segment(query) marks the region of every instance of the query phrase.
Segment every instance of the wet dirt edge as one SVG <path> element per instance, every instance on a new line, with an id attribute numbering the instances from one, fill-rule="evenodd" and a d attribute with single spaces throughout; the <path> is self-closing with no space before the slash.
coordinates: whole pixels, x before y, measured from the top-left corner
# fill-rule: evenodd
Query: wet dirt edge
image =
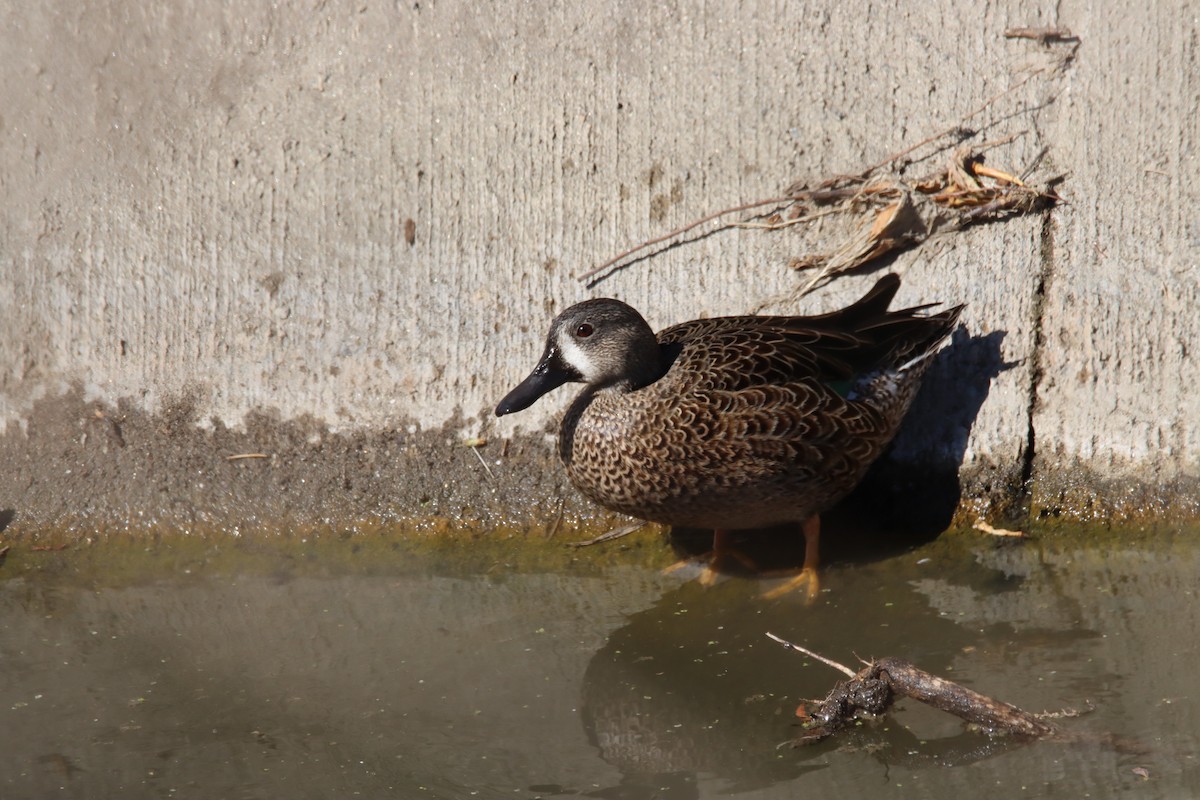
<path id="1" fill-rule="evenodd" d="M 0 440 L 0 536 L 11 542 L 27 537 L 67 542 L 99 532 L 159 534 L 172 532 L 313 533 L 392 527 L 418 535 L 572 540 L 595 535 L 630 521 L 592 506 L 569 485 L 557 460 L 550 430 L 482 443 L 461 440 L 462 420 L 451 419 L 441 430 L 408 432 L 408 425 L 375 432 L 336 433 L 314 419 L 283 420 L 269 413 L 249 413 L 240 431 L 212 421 L 202 429 L 195 405 L 182 397 L 152 416 L 124 400 L 115 409 L 89 400 L 78 390 L 37 402 L 24 425 L 11 425 Z M 1200 521 L 1200 479 L 1181 478 L 1162 483 L 1136 476 L 1104 480 L 1081 465 L 1043 464 L 1026 477 L 1021 463 L 984 465 L 961 471 L 957 465 L 897 463 L 885 456 L 864 482 L 872 504 L 924 517 L 922 524 L 945 528 L 989 517 L 1010 524 L 1086 523 L 1123 525 L 1188 524 Z"/>

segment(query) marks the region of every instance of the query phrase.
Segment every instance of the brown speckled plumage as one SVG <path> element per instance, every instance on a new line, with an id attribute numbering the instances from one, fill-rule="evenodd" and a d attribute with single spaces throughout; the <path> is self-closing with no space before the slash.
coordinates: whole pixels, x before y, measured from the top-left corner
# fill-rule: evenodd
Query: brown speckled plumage
<path id="1" fill-rule="evenodd" d="M 497 408 L 498 415 L 520 410 L 565 381 L 581 381 L 587 384 L 565 414 L 560 437 L 560 454 L 571 481 L 583 494 L 604 507 L 645 519 L 678 526 L 740 529 L 803 521 L 823 511 L 850 491 L 893 436 L 917 389 L 931 354 L 954 327 L 962 306 L 927 315 L 922 307 L 893 311 L 887 308 L 899 287 L 899 277 L 888 274 L 859 302 L 833 313 L 810 317 L 748 316 L 689 321 L 661 331 L 656 338 L 638 313 L 618 300 L 591 300 L 571 307 L 555 318 L 541 364 Z"/>

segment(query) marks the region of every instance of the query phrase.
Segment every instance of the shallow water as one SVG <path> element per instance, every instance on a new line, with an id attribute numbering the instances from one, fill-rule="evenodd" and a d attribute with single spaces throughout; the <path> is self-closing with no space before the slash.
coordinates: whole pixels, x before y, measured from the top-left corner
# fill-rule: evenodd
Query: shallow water
<path id="1" fill-rule="evenodd" d="M 624 557 L 620 545 L 576 552 L 573 563 L 552 570 L 506 560 L 525 545 L 481 546 L 466 559 L 453 552 L 326 543 L 320 554 L 226 545 L 181 551 L 168 543 L 138 551 L 94 545 L 85 552 L 12 553 L 0 572 L 0 785 L 1 797 L 565 797 L 642 798 L 947 797 L 1193 797 L 1200 791 L 1200 710 L 1191 667 L 1200 625 L 1200 535 L 1048 535 L 1024 543 L 959 532 L 899 555 L 826 567 L 818 600 L 807 606 L 799 595 L 764 601 L 762 580 L 730 579 L 705 589 L 682 572 L 663 573 L 653 537 Z M 765 639 L 767 630 L 853 666 L 857 656 L 895 656 L 1029 710 L 1094 709 L 1060 723 L 1073 741 L 1018 744 L 966 732 L 959 721 L 906 700 L 898 713 L 810 748 L 789 748 L 801 699 L 824 696 L 841 675 Z"/>

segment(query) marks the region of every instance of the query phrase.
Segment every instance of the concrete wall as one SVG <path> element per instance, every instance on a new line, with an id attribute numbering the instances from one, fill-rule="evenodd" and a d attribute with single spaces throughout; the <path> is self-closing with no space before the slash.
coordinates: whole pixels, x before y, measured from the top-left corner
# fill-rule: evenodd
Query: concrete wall
<path id="1" fill-rule="evenodd" d="M 191 520 L 218 501 L 196 485 L 219 478 L 231 449 L 258 446 L 276 458 L 327 444 L 308 464 L 332 517 L 420 513 L 466 478 L 483 480 L 473 454 L 454 447 L 463 436 L 486 435 L 493 482 L 486 496 L 437 507 L 447 515 L 505 499 L 532 467 L 516 465 L 514 451 L 552 471 L 541 433 L 570 392 L 501 423 L 489 416 L 496 399 L 533 365 L 550 315 L 572 301 L 603 293 L 638 305 L 654 325 L 757 308 L 799 285 L 788 259 L 828 247 L 842 232 L 834 220 L 805 232 L 726 231 L 659 253 L 588 288 L 575 277 L 620 250 L 719 208 L 776 194 L 794 181 L 854 172 L 955 123 L 980 131 L 974 142 L 1019 136 L 988 154 L 989 163 L 1020 172 L 1045 151 L 1039 174 L 1065 173 L 1066 206 L 937 238 L 889 266 L 906 274 L 901 302 L 967 302 L 966 333 L 935 374 L 897 448 L 898 459 L 961 465 L 967 501 L 1026 483 L 1036 506 L 1052 513 L 1192 512 L 1199 497 L 1198 368 L 1190 343 L 1197 330 L 1199 68 L 1197 10 L 1184 0 L 1136 10 L 1082 2 L 930 3 L 503 4 L 484 13 L 470 3 L 326 4 L 313 8 L 186 2 L 156 6 L 113 0 L 82 5 L 0 3 L 0 193 L 0 446 L 5 458 L 0 504 L 34 520 L 151 515 L 186 493 Z M 804 300 L 770 306 L 800 312 L 828 309 L 863 291 L 876 275 L 851 276 Z M 1004 39 L 1003 30 L 1013 26 L 1065 25 L 1082 41 L 1070 60 L 1071 45 Z M 339 506 L 342 487 L 405 478 L 414 462 L 431 474 L 411 496 L 383 485 Z M 290 492 L 301 472 L 256 483 L 263 497 Z M 924 149 L 908 174 L 933 171 L 945 157 Z M 218 453 L 201 429 L 234 438 Z M 970 120 L 965 115 L 1035 73 Z M 496 444 L 525 431 L 513 452 Z M 163 485 L 139 495 L 152 473 Z"/>

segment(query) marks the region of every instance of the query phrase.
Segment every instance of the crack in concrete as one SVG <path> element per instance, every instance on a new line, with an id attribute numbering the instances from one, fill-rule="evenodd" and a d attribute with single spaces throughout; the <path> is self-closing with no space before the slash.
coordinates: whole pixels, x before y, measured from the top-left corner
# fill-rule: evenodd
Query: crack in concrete
<path id="1" fill-rule="evenodd" d="M 1027 514 L 1032 496 L 1032 486 L 1036 446 L 1036 434 L 1035 417 L 1039 398 L 1038 391 L 1043 375 L 1042 355 L 1045 344 L 1045 317 L 1046 295 L 1053 275 L 1054 259 L 1054 245 L 1053 208 L 1043 211 L 1040 233 L 1039 266 L 1034 294 L 1033 313 L 1033 324 L 1034 338 L 1032 351 L 1029 357 L 1029 372 L 1026 441 L 1022 460 L 1020 484 L 1022 495 L 1019 504 Z"/>

